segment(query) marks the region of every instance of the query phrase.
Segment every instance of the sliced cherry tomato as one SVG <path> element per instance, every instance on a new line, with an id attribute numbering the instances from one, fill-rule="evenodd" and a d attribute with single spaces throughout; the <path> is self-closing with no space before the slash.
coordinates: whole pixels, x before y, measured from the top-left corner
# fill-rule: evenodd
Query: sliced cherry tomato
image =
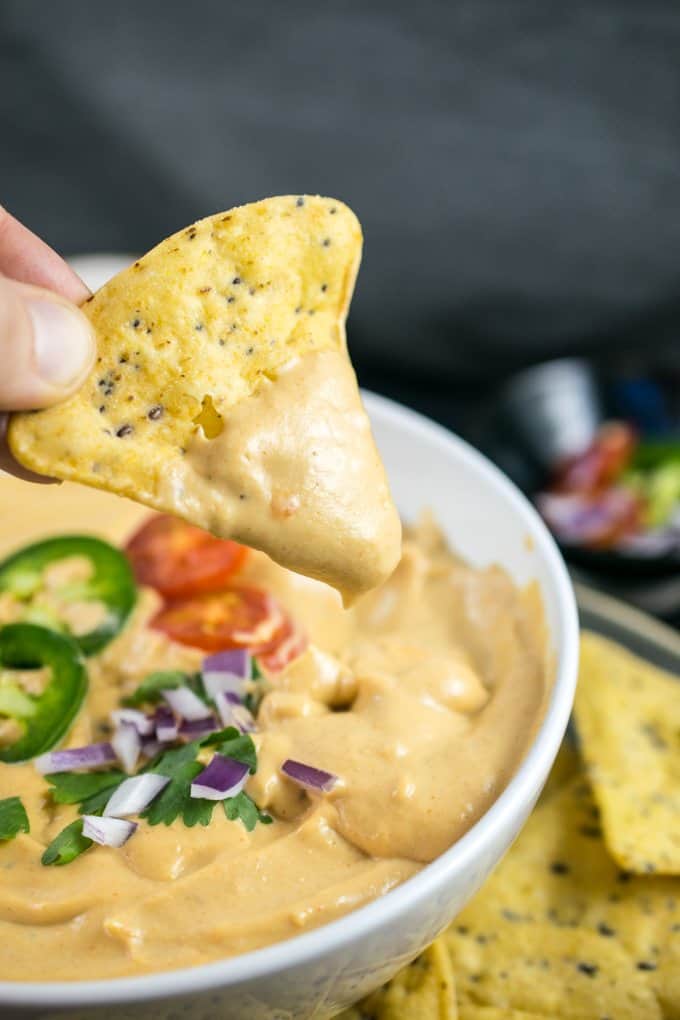
<path id="1" fill-rule="evenodd" d="M 286 613 L 283 625 L 269 642 L 251 649 L 252 653 L 257 659 L 258 665 L 266 672 L 280 672 L 291 662 L 302 654 L 306 649 L 308 642 L 307 635 Z"/>
<path id="2" fill-rule="evenodd" d="M 252 648 L 266 644 L 280 631 L 284 622 L 284 611 L 274 597 L 261 589 L 242 587 L 232 587 L 219 592 L 207 593 L 190 598 L 171 602 L 157 613 L 150 623 L 152 627 L 162 631 L 177 642 L 208 651 L 215 651 L 238 647 Z"/>
<path id="3" fill-rule="evenodd" d="M 126 550 L 138 582 L 156 588 L 164 597 L 174 599 L 222 589 L 243 565 L 248 552 L 247 548 L 233 541 L 218 539 L 207 532 L 169 515 L 156 515 L 144 524 L 127 543 Z"/>
<path id="4" fill-rule="evenodd" d="M 609 422 L 601 426 L 588 449 L 581 454 L 571 458 L 558 467 L 554 487 L 557 492 L 593 492 L 614 483 L 628 465 L 637 445 L 637 435 L 631 426 L 622 422 Z"/>

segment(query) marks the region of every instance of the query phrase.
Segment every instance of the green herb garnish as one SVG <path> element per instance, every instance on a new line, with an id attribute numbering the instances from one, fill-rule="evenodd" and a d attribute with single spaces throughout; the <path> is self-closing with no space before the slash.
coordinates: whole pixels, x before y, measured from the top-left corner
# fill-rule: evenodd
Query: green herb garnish
<path id="1" fill-rule="evenodd" d="M 52 785 L 51 796 L 56 803 L 67 804 L 78 804 L 78 809 L 81 814 L 100 815 L 114 791 L 127 776 L 120 769 L 100 772 L 86 773 L 56 773 L 46 776 L 47 781 Z"/>
<path id="2" fill-rule="evenodd" d="M 255 802 L 242 790 L 237 796 L 223 800 L 224 813 L 229 821 L 240 820 L 248 832 L 253 830 L 258 821 L 263 824 L 271 824 L 273 820 L 271 816 L 260 811 Z"/>
<path id="3" fill-rule="evenodd" d="M 43 865 L 64 865 L 71 862 L 92 846 L 93 841 L 82 835 L 83 821 L 79 818 L 65 827 L 48 846 L 42 856 L 41 861 Z"/>
<path id="4" fill-rule="evenodd" d="M 251 737 L 247 734 L 242 733 L 234 727 L 227 728 L 209 735 L 201 741 L 201 746 L 208 747 L 215 747 L 217 752 L 249 766 L 250 774 L 254 774 L 257 768 L 257 755 L 255 746 Z"/>
<path id="5" fill-rule="evenodd" d="M 255 746 L 250 736 L 239 732 L 234 726 L 209 735 L 201 741 L 194 741 L 182 747 L 164 752 L 152 764 L 149 771 L 165 776 L 171 781 L 141 816 L 152 825 L 162 824 L 171 825 L 180 815 L 185 825 L 192 827 L 198 824 L 207 826 L 211 821 L 216 802 L 203 798 L 192 798 L 190 794 L 191 784 L 204 767 L 196 758 L 201 747 L 214 747 L 217 753 L 223 754 L 247 765 L 252 775 L 257 769 L 257 756 Z M 240 817 L 248 829 L 244 816 L 252 821 L 252 810 L 246 806 L 242 812 L 237 810 L 233 818 Z M 235 797 L 225 801 L 225 814 L 227 804 L 239 798 Z M 247 798 L 257 813 L 255 820 L 260 813 L 251 800 Z"/>
<path id="6" fill-rule="evenodd" d="M 13 839 L 21 832 L 30 833 L 30 826 L 28 817 L 21 799 L 17 796 L 0 800 L 0 840 L 5 841 Z"/>
<path id="7" fill-rule="evenodd" d="M 193 741 L 183 747 L 163 752 L 152 764 L 148 771 L 165 776 L 170 779 L 169 783 L 140 816 L 153 825 L 161 824 L 170 825 L 181 815 L 186 825 L 192 826 L 198 823 L 209 824 L 212 811 L 205 822 L 206 813 L 197 815 L 197 809 L 191 804 L 190 789 L 193 780 L 204 768 L 196 759 L 200 746 L 200 741 Z"/>
<path id="8" fill-rule="evenodd" d="M 148 675 L 134 692 L 123 700 L 123 704 L 129 707 L 137 707 L 147 704 L 153 704 L 159 702 L 162 698 L 162 691 L 187 686 L 203 700 L 206 700 L 200 674 L 189 674 L 185 672 L 176 670 L 157 671 Z"/>

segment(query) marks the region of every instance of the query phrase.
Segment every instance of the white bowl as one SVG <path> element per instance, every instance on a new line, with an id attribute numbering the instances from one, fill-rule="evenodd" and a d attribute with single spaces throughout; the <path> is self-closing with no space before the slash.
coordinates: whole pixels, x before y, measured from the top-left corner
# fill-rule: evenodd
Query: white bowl
<path id="1" fill-rule="evenodd" d="M 176 1020 L 184 1016 L 242 1020 L 326 1017 L 379 985 L 435 938 L 476 891 L 516 837 L 544 783 L 567 725 L 576 683 L 578 650 L 578 620 L 572 588 L 562 558 L 537 513 L 506 477 L 470 446 L 421 416 L 383 398 L 366 393 L 365 402 L 401 514 L 407 521 L 429 506 L 444 529 L 451 545 L 475 565 L 501 563 L 520 584 L 536 578 L 542 591 L 555 659 L 554 685 L 545 718 L 530 749 L 512 781 L 490 809 L 464 837 L 421 872 L 380 899 L 331 924 L 276 945 L 210 965 L 140 977 L 73 983 L 0 983 L 1 1016 L 48 1016 L 61 1010 L 77 1011 L 78 1018 L 106 1014 L 107 1018 L 154 1017 Z M 88 973 L 88 960 L 83 958 L 83 977 Z"/>

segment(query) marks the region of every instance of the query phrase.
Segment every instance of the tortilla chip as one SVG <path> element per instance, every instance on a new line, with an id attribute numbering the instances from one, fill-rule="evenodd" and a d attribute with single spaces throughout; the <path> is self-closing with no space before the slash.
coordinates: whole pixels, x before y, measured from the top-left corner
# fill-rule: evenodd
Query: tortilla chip
<path id="1" fill-rule="evenodd" d="M 575 715 L 584 757 L 597 801 L 602 813 L 602 824 L 608 848 L 621 867 L 639 874 L 680 874 L 680 685 L 676 679 L 633 655 L 615 644 L 593 634 L 584 634 L 581 646 L 581 675 L 575 702 Z"/>
<path id="2" fill-rule="evenodd" d="M 14 415 L 8 437 L 14 457 L 34 471 L 104 489 L 184 518 L 218 534 L 261 548 L 285 565 L 322 578 L 352 594 L 353 577 L 344 578 L 344 571 L 364 572 L 376 548 L 387 551 L 387 559 L 376 564 L 376 577 L 354 586 L 358 592 L 386 578 L 399 560 L 400 528 L 346 352 L 345 322 L 361 254 L 361 227 L 351 210 L 336 200 L 310 196 L 272 198 L 209 217 L 172 236 L 106 284 L 83 307 L 99 338 L 99 355 L 94 370 L 81 390 L 64 404 L 39 412 Z M 277 398 L 299 361 L 316 366 L 314 402 Z M 247 404 L 258 411 L 250 417 L 262 431 L 244 437 L 241 413 Z M 343 415 L 348 435 L 339 437 L 330 417 L 331 412 Z M 311 542 L 309 532 L 317 520 L 328 542 Z M 374 486 L 366 486 L 362 469 L 369 464 Z M 223 441 L 233 445 L 227 458 Z M 314 555 L 327 558 L 315 565 Z M 351 523 L 345 516 L 355 507 Z"/>
<path id="3" fill-rule="evenodd" d="M 545 785 L 538 801 L 539 805 L 543 803 L 564 787 L 568 781 L 581 770 L 581 760 L 574 742 L 567 736 L 563 741 Z"/>
<path id="4" fill-rule="evenodd" d="M 654 1020 L 662 1017 L 658 1002 L 644 975 L 636 969 L 634 961 L 616 940 L 604 939 L 583 928 L 560 928 L 539 924 L 515 924 L 503 920 L 491 925 L 485 922 L 452 927 L 444 938 L 450 952 L 460 1001 L 554 1017 L 594 1020 L 610 1017 L 622 1020 Z"/>
<path id="5" fill-rule="evenodd" d="M 478 895 L 456 920 L 456 927 L 494 926 L 507 923 L 522 926 L 550 925 L 562 929 L 577 925 L 604 940 L 618 942 L 631 956 L 635 967 L 666 1005 L 666 1014 L 680 1017 L 680 997 L 672 979 L 673 945 L 680 940 L 680 880 L 668 877 L 638 877 L 622 871 L 608 853 L 603 842 L 598 810 L 585 776 L 581 774 L 534 812 L 518 839 Z"/>
<path id="6" fill-rule="evenodd" d="M 517 1010 L 477 1005 L 469 1002 L 460 1004 L 459 1015 L 460 1020 L 552 1020 L 545 1014 L 529 1013 L 523 1010 L 519 1011 Z"/>
<path id="7" fill-rule="evenodd" d="M 403 969 L 381 988 L 367 997 L 354 1007 L 341 1013 L 339 1020 L 456 1020 L 457 1012 L 452 971 L 448 951 L 439 939 L 411 964 Z"/>

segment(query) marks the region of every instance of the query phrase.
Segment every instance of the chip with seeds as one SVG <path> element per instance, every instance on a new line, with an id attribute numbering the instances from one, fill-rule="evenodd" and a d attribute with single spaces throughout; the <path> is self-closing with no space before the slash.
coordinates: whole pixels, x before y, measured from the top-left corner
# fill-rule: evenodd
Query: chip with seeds
<path id="1" fill-rule="evenodd" d="M 584 634 L 581 647 L 581 677 L 575 701 L 575 716 L 584 758 L 602 816 L 602 825 L 607 846 L 621 867 L 640 874 L 680 874 L 680 683 L 671 676 L 609 641 L 593 634 Z"/>
<path id="2" fill-rule="evenodd" d="M 561 928 L 540 924 L 515 924 L 503 920 L 492 924 L 483 921 L 474 924 L 468 923 L 462 933 L 460 925 L 452 927 L 444 938 L 451 954 L 454 974 L 460 1002 L 488 1006 L 574 1020 L 601 1020 L 604 1016 L 623 1020 L 660 1020 L 662 1015 L 657 999 L 644 974 L 637 970 L 633 959 L 616 940 L 606 939 L 579 927 Z"/>
<path id="3" fill-rule="evenodd" d="M 459 1020 L 553 1020 L 546 1014 L 529 1013 L 523 1010 L 518 1010 L 478 1005 L 467 1001 L 461 1005 L 459 1012 Z"/>
<path id="4" fill-rule="evenodd" d="M 454 985 L 449 955 L 441 940 L 437 940 L 411 964 L 404 968 L 388 982 L 354 1007 L 340 1014 L 339 1020 L 456 1020 L 457 1015 Z"/>
<path id="5" fill-rule="evenodd" d="M 571 778 L 581 771 L 581 763 L 578 751 L 573 741 L 566 736 L 560 748 L 539 800 L 539 804 L 543 803 L 564 787 Z"/>
<path id="6" fill-rule="evenodd" d="M 602 838 L 599 813 L 584 772 L 536 810 L 502 863 L 454 924 L 464 934 L 480 925 L 552 926 L 561 931 L 576 926 L 606 941 L 617 942 L 630 954 L 633 964 L 664 1004 L 667 1015 L 680 1020 L 680 996 L 672 978 L 675 945 L 680 939 L 680 880 L 670 877 L 633 875 L 622 870 L 608 853 Z"/>
<path id="7" fill-rule="evenodd" d="M 167 239 L 108 283 L 82 306 L 95 327 L 99 349 L 95 369 L 80 391 L 67 402 L 44 411 L 14 415 L 8 439 L 16 460 L 37 472 L 109 490 L 261 549 L 285 566 L 335 584 L 349 599 L 387 578 L 400 554 L 400 526 L 346 350 L 345 322 L 361 254 L 361 229 L 352 211 L 336 200 L 312 196 L 271 198 L 204 219 Z"/>

